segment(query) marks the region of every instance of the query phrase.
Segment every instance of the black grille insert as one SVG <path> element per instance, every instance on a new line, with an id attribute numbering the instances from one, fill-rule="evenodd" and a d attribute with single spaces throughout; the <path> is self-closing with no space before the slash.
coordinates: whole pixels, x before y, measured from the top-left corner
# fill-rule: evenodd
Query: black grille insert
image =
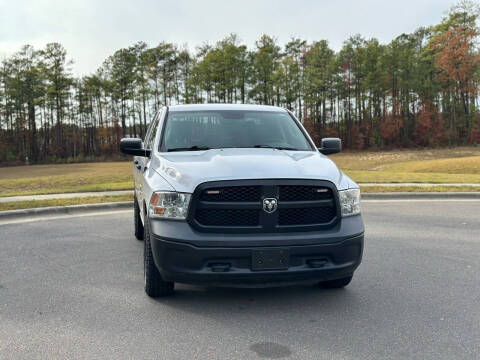
<path id="1" fill-rule="evenodd" d="M 259 201 L 261 196 L 261 190 L 260 186 L 231 186 L 233 187 L 228 187 L 210 188 L 203 191 L 201 195 L 201 200 L 205 201 L 238 202 L 242 202 Z"/>
<path id="2" fill-rule="evenodd" d="M 329 199 L 333 198 L 332 190 L 330 188 L 319 186 L 292 185 L 284 185 L 279 187 L 279 201 L 308 201 Z"/>
<path id="3" fill-rule="evenodd" d="M 279 218 L 278 223 L 282 226 L 289 226 L 303 225 L 318 224 L 327 223 L 331 221 L 335 218 L 336 214 L 336 209 L 333 207 L 319 207 L 317 208 L 295 208 L 279 209 Z"/>
<path id="4" fill-rule="evenodd" d="M 253 209 L 198 209 L 196 213 L 196 218 L 199 223 L 206 226 L 259 226 L 259 210 Z"/>

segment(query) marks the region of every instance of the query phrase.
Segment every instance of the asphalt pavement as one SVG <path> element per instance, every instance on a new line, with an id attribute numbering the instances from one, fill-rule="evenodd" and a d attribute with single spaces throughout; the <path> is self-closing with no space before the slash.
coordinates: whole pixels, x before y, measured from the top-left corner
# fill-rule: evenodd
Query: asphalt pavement
<path id="1" fill-rule="evenodd" d="M 343 290 L 327 290 L 309 286 L 260 289 L 240 289 L 212 288 L 178 285 L 176 294 L 170 298 L 155 300 L 148 298 L 143 292 L 142 243 L 133 238 L 132 210 L 75 215 L 65 215 L 0 226 L 0 359 L 276 359 L 480 359 L 480 200 L 412 200 L 366 200 L 362 205 L 367 232 L 364 259 L 351 284 Z"/>

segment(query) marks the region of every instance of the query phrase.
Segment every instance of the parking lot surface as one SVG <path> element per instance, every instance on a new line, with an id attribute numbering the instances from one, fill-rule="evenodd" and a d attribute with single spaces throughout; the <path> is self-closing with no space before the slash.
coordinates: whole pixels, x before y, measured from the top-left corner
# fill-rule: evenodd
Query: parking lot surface
<path id="1" fill-rule="evenodd" d="M 324 290 L 310 285 L 264 289 L 212 288 L 178 285 L 175 296 L 156 300 L 148 298 L 143 291 L 143 243 L 133 238 L 132 210 L 86 216 L 69 216 L 0 226 L 0 359 L 50 359 L 61 358 L 90 359 L 272 359 L 279 358 L 304 359 L 480 359 L 480 201 L 432 200 L 379 201 L 369 200 L 362 204 L 367 233 L 363 262 L 350 285 L 343 290 Z"/>

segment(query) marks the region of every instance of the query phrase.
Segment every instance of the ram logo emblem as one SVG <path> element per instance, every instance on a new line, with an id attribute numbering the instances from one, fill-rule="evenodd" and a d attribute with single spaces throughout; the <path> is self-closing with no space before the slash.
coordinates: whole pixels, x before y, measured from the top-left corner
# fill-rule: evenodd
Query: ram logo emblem
<path id="1" fill-rule="evenodd" d="M 265 198 L 263 201 L 263 210 L 268 213 L 272 213 L 276 211 L 277 207 L 277 199 L 275 198 Z"/>

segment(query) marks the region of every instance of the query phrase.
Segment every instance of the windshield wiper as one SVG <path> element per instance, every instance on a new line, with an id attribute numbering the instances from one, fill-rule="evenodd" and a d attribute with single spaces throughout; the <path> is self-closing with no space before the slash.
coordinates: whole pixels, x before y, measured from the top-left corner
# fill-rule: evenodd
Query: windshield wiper
<path id="1" fill-rule="evenodd" d="M 167 149 L 168 152 L 179 151 L 194 151 L 209 150 L 210 148 L 206 146 L 199 146 L 195 145 L 190 147 L 176 148 L 171 148 Z"/>
<path id="2" fill-rule="evenodd" d="M 269 148 L 281 150 L 287 150 L 296 151 L 300 151 L 300 149 L 289 147 L 276 146 L 266 145 L 255 145 L 252 147 L 257 148 Z"/>

